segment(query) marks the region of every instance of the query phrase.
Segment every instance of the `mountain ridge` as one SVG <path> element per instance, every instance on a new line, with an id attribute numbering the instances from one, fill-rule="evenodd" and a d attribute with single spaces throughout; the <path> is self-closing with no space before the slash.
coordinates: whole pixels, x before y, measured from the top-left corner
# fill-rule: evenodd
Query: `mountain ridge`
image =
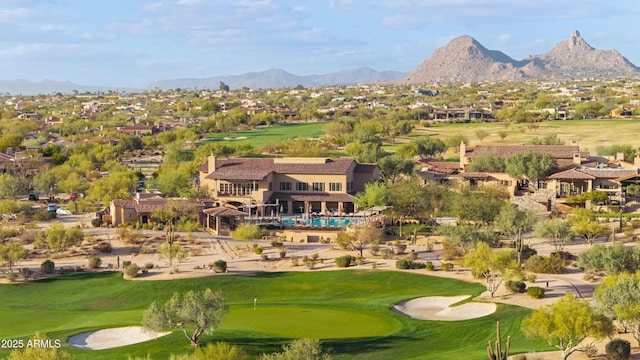
<path id="1" fill-rule="evenodd" d="M 397 82 L 404 84 L 497 81 L 502 81 L 532 79 L 544 79 L 581 76 L 607 75 L 612 76 L 640 76 L 640 69 L 633 64 L 616 50 L 598 50 L 589 45 L 577 30 L 573 30 L 568 40 L 559 42 L 548 52 L 538 55 L 531 55 L 521 60 L 516 60 L 497 50 L 488 50 L 469 35 L 463 35 L 455 38 L 442 47 L 435 50 L 431 56 L 426 59 L 405 77 Z"/>

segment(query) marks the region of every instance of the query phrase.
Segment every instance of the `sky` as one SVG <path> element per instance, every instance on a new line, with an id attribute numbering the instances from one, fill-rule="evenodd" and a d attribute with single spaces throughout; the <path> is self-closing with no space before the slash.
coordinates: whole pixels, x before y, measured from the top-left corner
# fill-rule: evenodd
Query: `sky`
<path id="1" fill-rule="evenodd" d="M 556 43 L 567 40 L 573 30 L 578 30 L 591 46 L 601 50 L 616 49 L 635 65 L 640 65 L 640 27 L 636 26 L 640 9 L 635 0 L 602 1 L 598 0 L 283 0 L 0 0 L 0 80 L 69 81 L 82 85 L 145 87 L 158 80 L 234 75 L 277 68 L 298 75 L 322 74 L 364 67 L 380 70 L 411 71 L 440 47 L 457 36 L 470 35 L 490 50 L 499 50 L 517 60 L 549 51 Z"/>

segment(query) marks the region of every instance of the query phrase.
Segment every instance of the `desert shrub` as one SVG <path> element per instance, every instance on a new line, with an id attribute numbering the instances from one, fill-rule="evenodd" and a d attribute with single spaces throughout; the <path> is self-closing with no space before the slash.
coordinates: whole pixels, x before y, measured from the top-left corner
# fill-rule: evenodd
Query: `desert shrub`
<path id="1" fill-rule="evenodd" d="M 279 252 L 280 258 L 285 258 L 286 256 L 287 251 L 286 247 L 281 247 Z"/>
<path id="2" fill-rule="evenodd" d="M 545 289 L 540 287 L 532 286 L 527 289 L 527 294 L 531 297 L 535 299 L 540 299 L 544 297 L 545 293 Z"/>
<path id="3" fill-rule="evenodd" d="M 380 250 L 380 246 L 377 244 L 373 244 L 369 246 L 369 251 L 372 256 L 376 256 L 378 255 Z"/>
<path id="4" fill-rule="evenodd" d="M 408 254 L 407 258 L 410 260 L 416 260 L 418 256 L 418 252 L 417 254 L 413 249 L 411 252 L 411 253 Z"/>
<path id="5" fill-rule="evenodd" d="M 14 272 L 7 272 L 6 274 L 5 272 L 5 277 L 8 281 L 13 282 L 15 282 L 18 276 L 18 274 Z"/>
<path id="6" fill-rule="evenodd" d="M 418 262 L 406 259 L 401 259 L 397 261 L 396 262 L 396 268 L 399 269 L 422 269 L 426 268 L 426 264 L 422 262 Z"/>
<path id="7" fill-rule="evenodd" d="M 625 225 L 623 229 L 624 229 L 624 232 L 625 236 L 630 237 L 634 235 L 634 230 L 635 230 L 633 226 L 631 225 Z"/>
<path id="8" fill-rule="evenodd" d="M 33 219 L 37 221 L 46 221 L 51 220 L 56 218 L 56 212 L 50 212 L 46 210 L 48 209 L 40 209 L 33 215 Z"/>
<path id="9" fill-rule="evenodd" d="M 337 267 L 349 267 L 353 259 L 354 258 L 350 255 L 345 255 L 343 256 L 337 257 L 335 258 L 335 262 Z"/>
<path id="10" fill-rule="evenodd" d="M 384 248 L 382 251 L 382 258 L 385 259 L 392 259 L 394 255 L 394 253 L 392 249 L 388 248 Z"/>
<path id="11" fill-rule="evenodd" d="M 19 234 L 20 236 L 20 231 L 18 228 L 14 228 L 7 227 L 0 229 L 0 239 L 5 239 L 18 236 Z"/>
<path id="12" fill-rule="evenodd" d="M 277 248 L 281 248 L 283 246 L 283 242 L 280 240 L 275 240 L 271 241 L 271 246 Z"/>
<path id="13" fill-rule="evenodd" d="M 507 280 L 505 283 L 505 288 L 510 291 L 516 293 L 520 293 L 524 292 L 526 288 L 526 284 L 525 283 L 521 281 Z"/>
<path id="14" fill-rule="evenodd" d="M 462 253 L 460 249 L 452 243 L 448 241 L 446 241 L 442 243 L 443 249 L 440 256 L 444 260 L 450 260 L 458 258 L 462 256 Z"/>
<path id="15" fill-rule="evenodd" d="M 260 246 L 256 246 L 253 250 L 253 252 L 257 255 L 259 255 L 263 253 L 263 248 Z"/>
<path id="16" fill-rule="evenodd" d="M 227 269 L 227 265 L 226 261 L 219 259 L 221 260 L 216 260 L 213 264 L 213 270 L 217 273 L 225 273 Z"/>
<path id="17" fill-rule="evenodd" d="M 525 244 L 523 247 L 521 254 L 521 261 L 525 261 L 534 255 L 537 255 L 537 251 L 533 248 L 528 245 Z"/>
<path id="18" fill-rule="evenodd" d="M 125 265 L 123 272 L 123 276 L 126 278 L 135 278 L 138 274 L 140 272 L 140 268 L 134 263 L 129 262 L 129 263 L 126 267 Z"/>
<path id="19" fill-rule="evenodd" d="M 577 259 L 577 257 L 569 252 L 565 251 L 558 251 L 550 253 L 550 256 L 557 256 L 559 257 L 566 262 L 572 261 Z"/>
<path id="20" fill-rule="evenodd" d="M 148 263 L 145 263 L 144 268 L 147 269 L 152 269 L 154 266 L 154 264 L 150 262 L 146 262 Z"/>
<path id="21" fill-rule="evenodd" d="M 537 276 L 534 274 L 527 274 L 527 281 L 529 281 L 531 283 L 535 283 L 537 279 Z"/>
<path id="22" fill-rule="evenodd" d="M 131 265 L 132 262 L 128 260 L 124 260 L 122 263 L 122 267 L 125 268 L 130 265 Z"/>
<path id="23" fill-rule="evenodd" d="M 525 270 L 536 273 L 555 274 L 562 273 L 565 265 L 565 261 L 558 255 L 551 255 L 546 257 L 539 255 L 534 255 L 528 259 L 524 262 L 524 266 Z"/>
<path id="24" fill-rule="evenodd" d="M 430 261 L 426 262 L 425 266 L 426 270 L 433 271 L 435 268 L 434 264 Z"/>
<path id="25" fill-rule="evenodd" d="M 23 267 L 25 268 L 21 268 L 18 270 L 21 276 L 26 280 L 34 276 L 35 273 L 34 270 L 30 269 L 31 268 Z"/>
<path id="26" fill-rule="evenodd" d="M 94 269 L 99 268 L 102 262 L 101 258 L 97 256 L 91 256 L 88 261 L 88 264 L 89 268 Z"/>
<path id="27" fill-rule="evenodd" d="M 102 224 L 102 219 L 98 217 L 96 217 L 91 219 L 91 223 L 93 227 L 100 227 Z"/>
<path id="28" fill-rule="evenodd" d="M 42 262 L 40 267 L 43 274 L 50 274 L 54 273 L 55 269 L 55 265 L 53 261 L 48 259 L 43 262 Z"/>
<path id="29" fill-rule="evenodd" d="M 426 249 L 427 252 L 431 252 L 433 251 L 435 246 L 435 242 L 432 240 L 428 240 L 425 245 Z"/>
<path id="30" fill-rule="evenodd" d="M 398 244 L 394 244 L 394 250 L 396 254 L 403 254 L 405 251 L 407 247 L 407 245 L 402 243 L 396 243 Z"/>
<path id="31" fill-rule="evenodd" d="M 299 262 L 300 260 L 298 256 L 293 256 L 292 258 L 291 256 L 291 261 L 293 266 L 299 266 Z"/>
<path id="32" fill-rule="evenodd" d="M 454 264 L 452 263 L 442 263 L 441 266 L 442 270 L 445 271 L 452 271 L 454 267 Z"/>
<path id="33" fill-rule="evenodd" d="M 94 249 L 102 253 L 111 253 L 113 249 L 112 250 L 112 245 L 108 242 L 101 242 L 94 246 Z"/>
<path id="34" fill-rule="evenodd" d="M 615 339 L 606 344 L 605 350 L 606 354 L 608 360 L 624 360 L 629 359 L 631 349 L 630 342 L 626 340 L 622 339 Z"/>
<path id="35" fill-rule="evenodd" d="M 261 258 L 261 261 L 269 261 L 269 258 L 267 254 L 262 254 L 260 258 Z"/>

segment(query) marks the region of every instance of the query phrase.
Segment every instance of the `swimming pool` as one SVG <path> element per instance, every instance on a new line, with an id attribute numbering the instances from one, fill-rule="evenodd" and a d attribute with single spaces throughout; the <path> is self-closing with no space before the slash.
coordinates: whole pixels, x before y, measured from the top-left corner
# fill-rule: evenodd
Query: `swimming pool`
<path id="1" fill-rule="evenodd" d="M 281 223 L 285 226 L 300 226 L 323 227 L 340 227 L 344 228 L 351 224 L 359 224 L 364 220 L 360 218 L 340 217 L 321 217 L 323 218 L 307 219 L 295 219 L 297 218 L 282 219 Z"/>

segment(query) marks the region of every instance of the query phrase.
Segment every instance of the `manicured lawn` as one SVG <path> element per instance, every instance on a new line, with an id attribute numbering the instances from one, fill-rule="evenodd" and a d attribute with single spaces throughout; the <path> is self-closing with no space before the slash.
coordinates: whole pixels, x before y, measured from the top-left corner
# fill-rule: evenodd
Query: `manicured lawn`
<path id="1" fill-rule="evenodd" d="M 108 359 L 150 355 L 154 359 L 166 359 L 170 353 L 179 354 L 193 351 L 180 331 L 153 341 L 109 350 L 91 351 L 72 348 L 65 343 L 68 337 L 77 333 L 108 327 L 139 325 L 143 310 L 155 299 L 162 303 L 174 293 L 209 287 L 224 291 L 229 310 L 220 328 L 214 334 L 201 337 L 201 342 L 224 341 L 240 346 L 253 355 L 280 350 L 281 345 L 301 337 L 316 337 L 340 359 L 480 359 L 486 357 L 486 342 L 495 336 L 495 321 L 500 320 L 503 334 L 512 336 L 512 352 L 524 352 L 549 349 L 542 343 L 526 339 L 519 330 L 521 320 L 531 312 L 521 307 L 499 305 L 496 313 L 484 318 L 454 322 L 413 320 L 390 311 L 392 304 L 406 299 L 429 295 L 477 295 L 485 289 L 481 285 L 411 273 L 376 270 L 345 270 L 325 272 L 294 272 L 235 275 L 170 281 L 124 281 L 118 273 L 78 274 L 30 283 L 1 285 L 2 301 L 0 305 L 0 339 L 26 338 L 38 331 L 53 339 L 62 339 L 65 349 L 80 359 Z M 0 358 L 8 355 L 8 350 L 0 350 Z M 253 298 L 258 299 L 255 311 L 253 307 Z"/>
<path id="2" fill-rule="evenodd" d="M 323 128 L 328 122 L 310 122 L 308 123 L 298 123 L 278 124 L 268 127 L 263 127 L 259 129 L 250 130 L 227 133 L 212 133 L 207 136 L 210 141 L 222 141 L 229 140 L 240 143 L 246 142 L 250 144 L 253 148 L 258 149 L 269 143 L 274 143 L 278 144 L 290 138 L 303 137 L 317 137 L 324 134 Z"/>

